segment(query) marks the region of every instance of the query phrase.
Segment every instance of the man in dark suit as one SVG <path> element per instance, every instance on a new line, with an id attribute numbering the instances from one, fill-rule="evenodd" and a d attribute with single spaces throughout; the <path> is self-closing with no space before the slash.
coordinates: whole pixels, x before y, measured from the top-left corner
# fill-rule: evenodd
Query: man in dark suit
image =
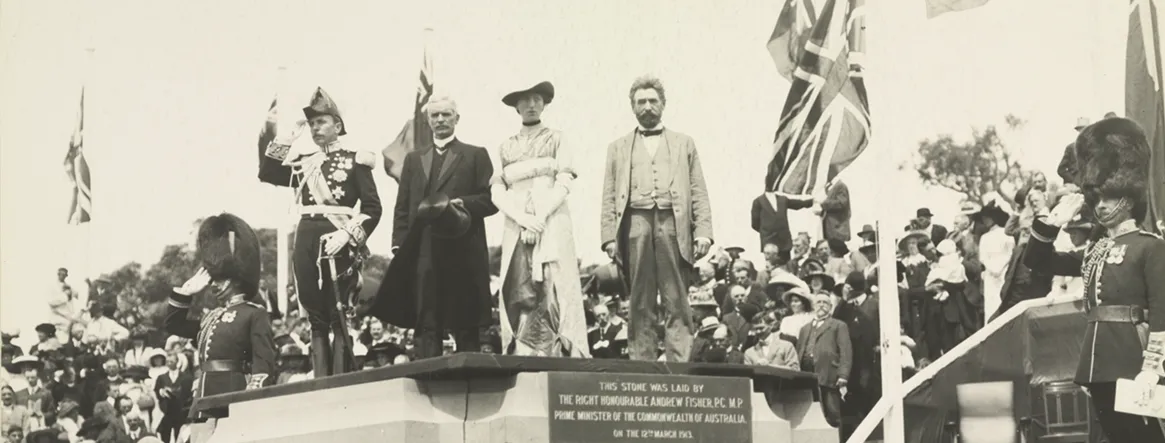
<path id="1" fill-rule="evenodd" d="M 847 379 L 853 381 L 846 387 L 849 391 L 844 400 L 844 415 L 853 420 L 846 420 L 843 429 L 843 437 L 847 438 L 853 427 L 867 415 L 881 395 L 880 382 L 880 366 L 878 346 L 880 341 L 878 299 L 866 292 L 866 278 L 862 272 L 856 270 L 847 276 L 840 291 L 846 300 L 835 309 L 833 318 L 844 321 L 848 328 L 853 349 L 852 369 Z"/>
<path id="2" fill-rule="evenodd" d="M 753 230 L 760 234 L 760 244 L 762 248 L 767 244 L 776 244 L 780 251 L 792 251 L 792 237 L 790 231 L 787 213 L 789 209 L 797 210 L 812 207 L 812 199 L 795 198 L 774 192 L 767 192 L 753 199 L 751 213 L 751 225 Z"/>
<path id="3" fill-rule="evenodd" d="M 820 400 L 827 423 L 834 427 L 839 427 L 841 420 L 842 395 L 840 390 L 846 388 L 852 365 L 852 347 L 850 333 L 845 323 L 831 317 L 834 307 L 830 295 L 825 293 L 817 293 L 812 295 L 815 319 L 803 326 L 798 335 L 797 348 L 802 370 L 816 374 L 820 389 Z"/>
<path id="4" fill-rule="evenodd" d="M 167 443 L 176 441 L 179 432 L 188 415 L 192 400 L 193 378 L 191 374 L 179 370 L 179 358 L 177 353 L 172 352 L 167 354 L 166 361 L 168 372 L 164 373 L 157 378 L 154 391 L 155 395 L 159 402 L 160 409 L 163 414 L 158 430 L 161 440 Z"/>
<path id="5" fill-rule="evenodd" d="M 941 225 L 932 223 L 933 213 L 927 208 L 921 208 L 916 211 L 916 220 L 919 230 L 928 234 L 931 245 L 937 245 L 948 236 L 948 229 Z"/>
<path id="6" fill-rule="evenodd" d="M 592 358 L 617 359 L 627 359 L 627 336 L 622 323 L 615 324 L 610 321 L 610 312 L 606 305 L 600 304 L 592 308 L 596 324 L 595 328 L 588 332 L 588 340 Z"/>
<path id="7" fill-rule="evenodd" d="M 395 256 L 377 296 L 379 302 L 395 290 L 396 300 L 374 313 L 379 318 L 400 327 L 415 328 L 415 347 L 418 358 L 441 357 L 443 337 L 452 331 L 458 352 L 477 352 L 480 348 L 480 329 L 491 324 L 490 270 L 484 219 L 499 212 L 491 200 L 490 180 L 494 172 L 489 155 L 485 148 L 464 143 L 455 137 L 455 128 L 459 120 L 456 102 L 448 97 L 433 97 L 423 108 L 434 136 L 433 145 L 408 153 L 404 161 L 395 207 L 392 245 Z M 446 236 L 434 231 L 434 226 L 421 224 L 418 215 L 421 204 L 431 197 L 448 196 L 450 205 L 469 215 L 468 230 L 458 235 Z"/>
<path id="8" fill-rule="evenodd" d="M 820 206 L 820 215 L 822 219 L 823 240 L 832 240 L 845 242 L 850 240 L 851 236 L 850 229 L 851 212 L 848 188 L 842 181 L 834 181 L 828 185 L 824 196 L 818 196 L 815 200 Z"/>

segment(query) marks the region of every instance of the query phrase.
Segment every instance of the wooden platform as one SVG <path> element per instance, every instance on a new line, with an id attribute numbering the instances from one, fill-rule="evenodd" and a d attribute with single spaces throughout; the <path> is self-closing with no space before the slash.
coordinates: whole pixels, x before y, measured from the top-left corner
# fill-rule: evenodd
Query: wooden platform
<path id="1" fill-rule="evenodd" d="M 755 391 L 769 394 L 787 390 L 812 390 L 816 388 L 816 377 L 810 373 L 770 367 L 706 363 L 676 363 L 599 359 L 582 359 L 508 356 L 478 353 L 463 353 L 411 362 L 392 366 L 252 390 L 201 398 L 194 402 L 192 409 L 218 417 L 228 417 L 230 405 L 235 403 L 294 395 L 310 392 L 403 378 L 429 381 L 504 378 L 527 372 L 600 372 L 638 374 L 664 374 L 743 377 L 753 379 Z"/>

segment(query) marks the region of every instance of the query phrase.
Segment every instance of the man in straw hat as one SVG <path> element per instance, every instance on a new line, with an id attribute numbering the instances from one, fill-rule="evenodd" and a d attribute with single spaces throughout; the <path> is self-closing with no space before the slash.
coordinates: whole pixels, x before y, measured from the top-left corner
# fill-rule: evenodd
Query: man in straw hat
<path id="1" fill-rule="evenodd" d="M 657 347 L 657 300 L 662 300 L 666 313 L 664 345 L 666 361 L 688 362 L 694 328 L 686 295 L 688 276 L 694 263 L 709 252 L 713 235 L 710 203 L 695 143 L 691 137 L 664 127 L 661 116 L 666 106 L 666 94 L 661 80 L 646 75 L 635 80 L 630 88 L 629 102 L 639 124 L 635 130 L 611 143 L 608 148 L 601 204 L 601 246 L 624 267 L 630 290 L 631 309 L 629 322 L 630 354 L 633 360 L 655 360 Z"/>
<path id="2" fill-rule="evenodd" d="M 447 96 L 434 96 L 422 107 L 435 138 L 430 146 L 409 153 L 405 156 L 395 207 L 392 242 L 394 255 L 369 312 L 384 322 L 403 328 L 415 328 L 415 352 L 418 359 L 443 356 L 443 338 L 452 332 L 458 352 L 476 352 L 480 350 L 482 328 L 492 324 L 491 305 L 490 268 L 484 219 L 499 212 L 490 197 L 490 180 L 495 171 L 487 149 L 462 142 L 455 133 L 460 117 L 456 101 Z"/>
<path id="3" fill-rule="evenodd" d="M 834 306 L 830 294 L 823 292 L 816 292 L 810 295 L 813 306 L 814 318 L 802 327 L 798 335 L 797 346 L 802 371 L 811 372 L 816 374 L 821 394 L 821 404 L 827 423 L 836 428 L 841 424 L 842 390 L 846 388 L 852 365 L 852 346 L 849 330 L 845 323 L 832 317 Z"/>
<path id="4" fill-rule="evenodd" d="M 225 213 L 209 217 L 199 226 L 195 255 L 201 267 L 190 279 L 171 293 L 164 321 L 165 330 L 170 334 L 197 340 L 197 360 L 201 362 L 201 375 L 194 385 L 194 398 L 263 387 L 273 383 L 276 370 L 276 351 L 268 312 L 258 299 L 261 259 L 259 241 L 253 229 L 244 221 L 235 215 Z M 203 412 L 193 417 L 198 429 L 197 434 L 192 430 L 192 442 L 203 442 L 213 431 L 215 420 Z M 201 319 L 191 317 L 190 312 L 196 293 L 212 298 L 217 306 Z"/>
<path id="5" fill-rule="evenodd" d="M 353 299 L 360 289 L 362 263 L 370 255 L 365 242 L 381 220 L 382 208 L 372 172 L 376 155 L 368 151 L 357 151 L 340 140 L 347 132 L 347 126 L 336 103 L 322 88 L 316 88 L 309 105 L 302 110 L 306 121 L 289 134 L 280 134 L 267 146 L 266 157 L 279 161 L 278 165 L 266 169 L 277 173 L 259 176 L 263 182 L 297 188 L 297 204 L 301 219 L 297 225 L 292 260 L 295 276 L 296 294 L 311 326 L 311 351 L 315 376 L 320 377 L 354 370 L 351 339 L 347 335 L 346 321 L 353 313 Z M 304 125 L 309 126 L 311 138 L 319 148 L 301 155 L 292 154 L 290 147 Z"/>
<path id="6" fill-rule="evenodd" d="M 491 180 L 491 198 L 505 219 L 502 233 L 501 288 L 499 306 L 502 352 L 506 354 L 572 357 L 588 357 L 587 332 L 571 212 L 567 201 L 577 175 L 570 144 L 564 142 L 563 133 L 544 125 L 540 116 L 555 97 L 554 85 L 547 80 L 533 84 L 527 83 L 502 98 L 502 103 L 515 109 L 523 124 L 518 133 L 502 143 L 494 160 L 496 173 Z"/>
<path id="7" fill-rule="evenodd" d="M 1112 443 L 1165 441 L 1160 420 L 1116 411 L 1117 399 L 1130 399 L 1143 407 L 1161 401 L 1159 382 L 1165 371 L 1161 364 L 1165 357 L 1165 298 L 1165 240 L 1140 228 L 1138 222 L 1148 210 L 1150 147 L 1144 131 L 1132 120 L 1111 117 L 1086 127 L 1076 139 L 1077 183 L 1084 193 L 1064 196 L 1050 214 L 1033 221 L 1031 241 L 1027 244 L 1025 262 L 1029 267 L 1058 275 L 1083 276 L 1088 323 L 1075 382 L 1087 388 L 1104 432 Z M 1082 251 L 1057 252 L 1052 243 L 1062 228 L 1083 211 L 1096 221 L 1098 237 Z M 1134 382 L 1118 393 L 1121 383 L 1135 377 Z"/>

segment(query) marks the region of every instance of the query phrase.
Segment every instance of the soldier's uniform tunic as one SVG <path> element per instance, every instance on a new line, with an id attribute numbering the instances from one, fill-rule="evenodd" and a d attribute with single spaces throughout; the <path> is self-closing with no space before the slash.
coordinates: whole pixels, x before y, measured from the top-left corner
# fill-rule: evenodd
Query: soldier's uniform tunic
<path id="1" fill-rule="evenodd" d="M 327 148 L 326 155 L 317 173 L 330 191 L 333 201 L 322 201 L 303 181 L 313 179 L 312 172 L 296 168 L 293 185 L 301 190 L 299 198 L 301 218 L 297 226 L 292 260 L 295 273 L 297 295 L 302 306 L 307 312 L 313 331 L 328 331 L 333 322 L 342 320 L 334 317 L 335 303 L 333 277 L 320 260 L 323 255 L 321 237 L 339 229 L 328 216 L 344 215 L 348 219 L 342 227 L 351 234 L 353 246 L 335 256 L 337 273 L 343 273 L 354 265 L 356 254 L 366 253 L 364 242 L 378 224 L 382 210 L 371 168 L 376 160 L 364 158 L 375 154 L 345 150 L 338 141 Z M 353 285 L 358 276 L 354 274 L 349 280 L 338 282 L 342 285 Z M 354 209 L 360 203 L 359 213 Z"/>
<path id="2" fill-rule="evenodd" d="M 277 370 L 274 338 L 268 312 L 261 304 L 236 299 L 213 310 L 198 320 L 188 318 L 192 297 L 172 292 L 164 321 L 165 328 L 170 334 L 196 340 L 197 354 L 202 374 L 194 381 L 192 397 L 197 398 L 268 386 L 274 382 Z M 205 413 L 195 412 L 193 418 L 197 421 L 207 417 Z"/>
<path id="3" fill-rule="evenodd" d="M 1081 250 L 1066 252 L 1057 252 L 1052 244 L 1060 229 L 1036 219 L 1032 227 L 1032 240 L 1028 244 L 1024 259 L 1029 268 L 1056 275 L 1083 277 L 1088 323 L 1075 382 L 1089 388 L 1103 428 L 1113 441 L 1164 442 L 1158 420 L 1112 411 L 1117 379 L 1134 379 L 1141 370 L 1148 333 L 1165 331 L 1165 240 L 1158 236 L 1135 228 L 1136 220 L 1126 221 L 1128 231 L 1114 237 L 1104 237 Z"/>

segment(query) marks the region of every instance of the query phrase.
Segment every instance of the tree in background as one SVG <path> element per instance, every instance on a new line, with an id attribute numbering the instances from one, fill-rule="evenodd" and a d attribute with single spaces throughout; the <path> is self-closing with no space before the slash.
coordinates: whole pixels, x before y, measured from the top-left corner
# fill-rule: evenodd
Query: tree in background
<path id="1" fill-rule="evenodd" d="M 1013 155 L 1000 137 L 1000 130 L 993 124 L 984 129 L 974 128 L 971 141 L 958 142 L 949 134 L 938 135 L 935 139 L 925 139 L 919 142 L 917 159 L 913 165 L 901 165 L 900 169 L 913 168 L 922 182 L 928 185 L 952 190 L 964 196 L 967 201 L 984 204 L 995 191 L 1010 202 L 1011 196 L 1026 183 L 1030 175 Z M 1014 115 L 1005 116 L 1006 131 L 1019 130 L 1025 122 Z"/>

